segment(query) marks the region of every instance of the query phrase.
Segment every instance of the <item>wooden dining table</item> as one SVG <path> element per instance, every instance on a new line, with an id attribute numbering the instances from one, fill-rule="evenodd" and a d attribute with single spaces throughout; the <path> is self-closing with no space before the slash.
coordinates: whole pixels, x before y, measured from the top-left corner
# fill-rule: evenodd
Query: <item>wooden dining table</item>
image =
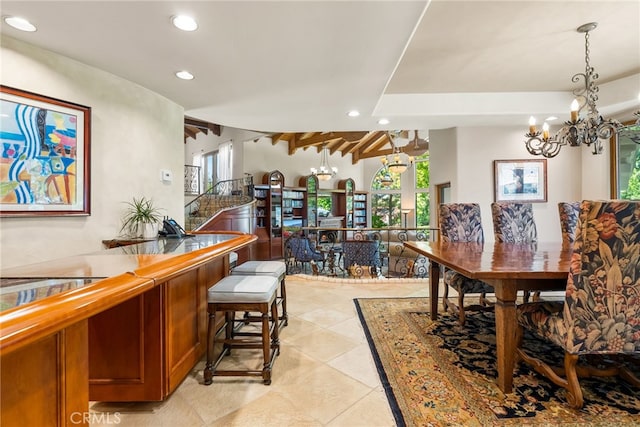
<path id="1" fill-rule="evenodd" d="M 423 255 L 429 259 L 430 294 L 430 313 L 432 321 L 438 319 L 438 293 L 441 267 L 450 268 L 470 278 L 482 280 L 494 288 L 496 301 L 495 308 L 498 384 L 499 388 L 505 393 L 511 393 L 515 360 L 517 322 L 516 309 L 518 291 L 535 291 L 564 290 L 566 286 L 572 249 L 559 242 L 540 243 L 534 244 L 478 243 L 420 242 L 405 242 L 404 245 Z"/>

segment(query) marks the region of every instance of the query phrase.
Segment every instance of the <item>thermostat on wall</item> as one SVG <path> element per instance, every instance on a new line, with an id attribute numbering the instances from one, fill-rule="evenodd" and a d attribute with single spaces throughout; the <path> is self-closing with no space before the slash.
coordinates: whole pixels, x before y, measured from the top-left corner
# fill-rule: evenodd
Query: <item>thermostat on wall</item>
<path id="1" fill-rule="evenodd" d="M 162 170 L 161 171 L 161 181 L 166 182 L 171 182 L 172 180 L 172 174 L 171 170 L 168 170 L 164 169 Z"/>

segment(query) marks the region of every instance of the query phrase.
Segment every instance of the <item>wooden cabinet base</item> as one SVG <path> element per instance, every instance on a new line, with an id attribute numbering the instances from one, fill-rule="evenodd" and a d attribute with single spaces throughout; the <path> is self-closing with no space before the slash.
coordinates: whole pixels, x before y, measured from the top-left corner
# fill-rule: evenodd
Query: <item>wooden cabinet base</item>
<path id="1" fill-rule="evenodd" d="M 3 427 L 16 426 L 44 426 L 89 425 L 87 362 L 87 320 L 77 323 L 34 343 L 2 356 L 0 360 L 0 370 L 1 380 L 0 385 L 2 416 L 1 422 Z"/>
<path id="2" fill-rule="evenodd" d="M 207 290 L 227 274 L 228 265 L 225 256 L 210 260 L 205 264 L 181 272 L 143 294 L 124 302 L 89 319 L 89 398 L 93 401 L 162 401 L 175 390 L 206 352 L 207 304 Z"/>

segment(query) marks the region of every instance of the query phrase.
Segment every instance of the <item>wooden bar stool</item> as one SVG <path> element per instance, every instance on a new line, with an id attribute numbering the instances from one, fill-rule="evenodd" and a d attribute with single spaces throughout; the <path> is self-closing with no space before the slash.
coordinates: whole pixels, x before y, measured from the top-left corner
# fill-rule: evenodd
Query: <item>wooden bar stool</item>
<path id="1" fill-rule="evenodd" d="M 213 376 L 261 376 L 265 385 L 271 384 L 271 371 L 275 358 L 279 354 L 278 319 L 276 295 L 278 284 L 277 278 L 270 276 L 250 276 L 232 275 L 224 278 L 208 290 L 208 312 L 209 318 L 207 336 L 207 359 L 204 371 L 204 385 L 211 385 Z M 217 368 L 224 356 L 230 353 L 232 348 L 247 349 L 263 349 L 263 368 L 259 370 L 222 370 Z M 259 319 L 262 324 L 261 332 L 237 332 L 234 328 L 235 311 L 260 312 L 261 316 L 256 316 L 255 320 Z M 217 312 L 223 312 L 225 316 L 225 339 L 218 339 L 215 327 L 215 317 Z M 213 362 L 214 348 L 217 341 L 223 343 L 223 348 L 217 359 Z"/>
<path id="2" fill-rule="evenodd" d="M 282 313 L 279 319 L 279 327 L 281 328 L 288 325 L 287 303 L 285 277 L 286 279 L 286 264 L 282 261 L 247 261 L 232 269 L 231 275 L 264 275 L 277 278 L 280 283 L 280 295 L 277 299 L 282 306 Z"/>

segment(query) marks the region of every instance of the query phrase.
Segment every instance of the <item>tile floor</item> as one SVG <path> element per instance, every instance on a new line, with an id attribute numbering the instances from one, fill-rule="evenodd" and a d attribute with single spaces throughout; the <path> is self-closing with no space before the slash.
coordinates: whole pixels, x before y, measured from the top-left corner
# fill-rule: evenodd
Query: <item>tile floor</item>
<path id="1" fill-rule="evenodd" d="M 92 403 L 91 409 L 95 414 L 93 427 L 110 425 L 186 427 L 205 426 L 276 426 L 395 426 L 394 422 L 354 305 L 353 298 L 367 297 L 428 296 L 428 279 L 340 279 L 296 275 L 287 277 L 289 325 L 280 331 L 281 353 L 274 363 L 271 386 L 265 386 L 259 377 L 215 377 L 212 386 L 202 386 L 203 360 L 165 402 L 141 403 L 118 403 L 98 402 Z M 224 363 L 235 365 L 250 363 L 261 367 L 261 351 L 245 350 L 226 358 Z"/>

